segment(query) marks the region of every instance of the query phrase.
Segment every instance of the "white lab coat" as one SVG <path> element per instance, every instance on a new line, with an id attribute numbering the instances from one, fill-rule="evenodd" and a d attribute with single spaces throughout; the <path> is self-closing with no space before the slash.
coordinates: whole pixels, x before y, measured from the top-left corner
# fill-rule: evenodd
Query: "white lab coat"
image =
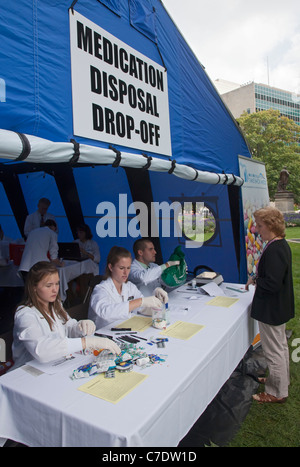
<path id="1" fill-rule="evenodd" d="M 151 263 L 147 266 L 134 259 L 131 265 L 131 268 L 129 276 L 129 280 L 138 287 L 138 289 L 142 292 L 144 296 L 150 296 L 154 294 L 154 290 L 158 287 L 161 287 L 161 275 L 163 271 L 167 266 L 163 265 L 160 266 L 154 263 Z"/>
<path id="2" fill-rule="evenodd" d="M 82 242 L 78 239 L 77 239 L 73 241 L 77 243 L 78 243 L 80 247 L 81 248 L 82 248 L 88 253 L 92 254 L 94 257 L 93 261 L 96 263 L 99 263 L 100 261 L 100 252 L 99 247 L 96 241 L 89 239 L 84 242 Z"/>
<path id="3" fill-rule="evenodd" d="M 23 253 L 19 269 L 19 271 L 23 271 L 28 272 L 33 265 L 40 261 L 49 261 L 49 258 L 47 256 L 48 250 L 51 259 L 57 259 L 58 253 L 57 234 L 52 230 L 48 227 L 41 227 L 32 231 L 28 236 Z"/>
<path id="4" fill-rule="evenodd" d="M 117 290 L 112 279 L 108 277 L 108 279 L 95 286 L 95 287 L 91 296 L 88 314 L 89 319 L 95 322 L 97 329 L 101 328 L 114 321 L 119 320 L 125 320 L 130 318 L 131 314 L 129 311 L 129 301 L 133 299 L 142 298 L 143 296 L 136 286 L 130 282 L 124 283 L 122 286 L 122 294 L 120 295 Z"/>
<path id="5" fill-rule="evenodd" d="M 74 352 L 82 350 L 82 344 L 81 339 L 82 333 L 78 325 L 78 321 L 70 318 L 65 324 L 57 316 L 53 325 L 53 330 L 51 330 L 49 324 L 36 307 L 20 306 L 17 310 L 14 320 L 13 341 L 13 357 L 15 364 L 13 369 L 20 366 L 33 359 L 35 359 L 42 363 L 45 363 L 62 358 Z"/>
<path id="6" fill-rule="evenodd" d="M 41 215 L 38 210 L 26 216 L 26 218 L 24 228 L 24 233 L 27 238 L 29 234 L 33 229 L 40 228 L 41 219 Z M 56 222 L 55 220 L 55 216 L 52 214 L 48 212 L 44 214 L 44 222 L 49 219 L 53 220 Z"/>

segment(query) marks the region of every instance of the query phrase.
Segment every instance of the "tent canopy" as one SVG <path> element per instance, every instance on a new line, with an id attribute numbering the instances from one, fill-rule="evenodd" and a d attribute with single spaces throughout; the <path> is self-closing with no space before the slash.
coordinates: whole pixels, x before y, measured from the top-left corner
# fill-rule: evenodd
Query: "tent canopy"
<path id="1" fill-rule="evenodd" d="M 244 244 L 242 240 L 239 189 L 243 182 L 239 176 L 238 155 L 251 157 L 246 141 L 204 70 L 159 0 L 80 0 L 76 2 L 51 0 L 30 2 L 26 0 L 20 4 L 12 2 L 2 11 L 0 33 L 2 46 L 0 54 L 0 110 L 0 171 L 1 221 L 6 234 L 15 237 L 22 235 L 25 216 L 36 209 L 38 198 L 45 196 L 51 200 L 49 211 L 57 216 L 61 242 L 75 235 L 77 225 L 83 221 L 91 225 L 94 237 L 99 243 L 102 254 L 102 265 L 111 245 L 121 243 L 131 249 L 134 239 L 129 237 L 98 237 L 96 227 L 99 217 L 95 210 L 102 201 L 119 203 L 119 194 L 127 194 L 127 202 L 144 202 L 149 206 L 152 202 L 195 201 L 204 202 L 215 216 L 216 230 L 211 240 L 195 251 L 185 250 L 190 269 L 205 262 L 223 274 L 226 280 L 239 281 L 245 277 Z M 167 260 L 180 239 L 155 238 L 159 260 Z"/>

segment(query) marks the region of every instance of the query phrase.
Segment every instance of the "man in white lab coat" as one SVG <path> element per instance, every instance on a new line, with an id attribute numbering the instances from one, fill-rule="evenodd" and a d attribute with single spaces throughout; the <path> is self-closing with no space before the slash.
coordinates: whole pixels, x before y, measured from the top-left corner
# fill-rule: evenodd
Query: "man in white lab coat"
<path id="1" fill-rule="evenodd" d="M 40 261 L 49 261 L 48 254 L 49 251 L 50 260 L 60 267 L 63 263 L 58 258 L 58 249 L 56 228 L 57 228 L 55 221 L 48 219 L 45 223 L 45 227 L 40 227 L 35 229 L 30 232 L 26 241 L 25 246 L 20 265 L 19 270 L 22 274 L 23 278 L 25 278 L 27 273 L 33 265 Z"/>
<path id="2" fill-rule="evenodd" d="M 138 288 L 145 296 L 152 295 L 157 287 L 161 287 L 161 273 L 167 268 L 171 266 L 178 265 L 180 261 L 169 261 L 161 265 L 155 264 L 156 252 L 153 242 L 149 239 L 142 239 L 135 240 L 133 247 L 135 258 L 132 263 L 129 276 L 129 280 L 137 286 Z"/>
<path id="3" fill-rule="evenodd" d="M 45 198 L 41 198 L 38 203 L 37 207 L 38 207 L 37 211 L 33 212 L 33 213 L 28 215 L 25 222 L 24 229 L 24 234 L 27 238 L 31 231 L 37 228 L 43 227 L 48 219 L 55 221 L 54 215 L 47 212 L 49 207 L 51 203 L 49 199 Z M 57 231 L 57 226 L 56 229 Z"/>

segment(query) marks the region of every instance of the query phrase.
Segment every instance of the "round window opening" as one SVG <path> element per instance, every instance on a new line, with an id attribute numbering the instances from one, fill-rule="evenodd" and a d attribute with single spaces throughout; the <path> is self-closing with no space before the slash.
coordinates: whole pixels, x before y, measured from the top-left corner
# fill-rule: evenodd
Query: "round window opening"
<path id="1" fill-rule="evenodd" d="M 214 214 L 207 206 L 200 203 L 185 203 L 182 212 L 182 232 L 184 237 L 191 241 L 202 243 L 206 243 L 210 241 L 214 236 L 216 232 L 216 219 Z"/>

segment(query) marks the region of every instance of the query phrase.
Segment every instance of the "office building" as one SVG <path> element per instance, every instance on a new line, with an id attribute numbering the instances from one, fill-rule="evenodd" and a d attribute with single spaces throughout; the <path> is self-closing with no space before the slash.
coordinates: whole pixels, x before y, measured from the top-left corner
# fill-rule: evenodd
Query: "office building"
<path id="1" fill-rule="evenodd" d="M 263 84 L 259 84 L 252 82 L 241 85 L 223 80 L 216 80 L 214 83 L 223 100 L 235 118 L 240 117 L 243 112 L 252 113 L 270 109 L 274 109 L 279 110 L 280 114 L 293 120 L 300 125 L 300 95 Z"/>

